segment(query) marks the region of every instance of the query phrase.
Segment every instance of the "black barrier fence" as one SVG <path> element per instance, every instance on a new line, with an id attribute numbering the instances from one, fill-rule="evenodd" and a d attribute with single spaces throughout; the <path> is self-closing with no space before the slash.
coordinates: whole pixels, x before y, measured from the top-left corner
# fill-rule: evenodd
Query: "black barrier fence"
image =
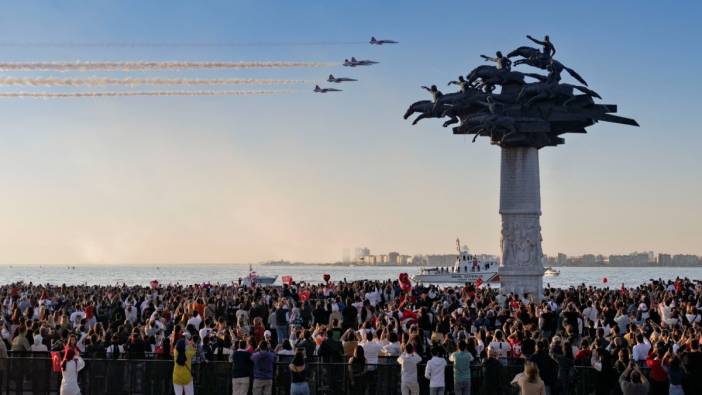
<path id="1" fill-rule="evenodd" d="M 145 359 L 85 359 L 86 365 L 78 376 L 82 395 L 173 395 L 172 378 L 173 362 L 169 360 Z M 313 361 L 307 362 L 310 391 L 311 395 L 324 394 L 342 395 L 369 394 L 400 395 L 400 366 L 388 358 L 376 365 L 369 366 L 363 375 L 352 382 L 348 363 L 324 363 Z M 0 361 L 0 388 L 2 395 L 19 394 L 60 394 L 61 374 L 52 371 L 51 359 L 47 355 L 14 357 Z M 232 394 L 231 363 L 224 361 L 212 361 L 205 363 L 195 363 L 192 367 L 196 394 L 227 395 Z M 510 383 L 514 376 L 523 370 L 523 360 L 503 360 L 503 371 L 498 382 L 486 382 L 484 365 L 477 364 L 472 366 L 471 394 L 514 394 L 518 392 Z M 593 394 L 600 379 L 600 373 L 589 367 L 575 368 L 573 375 L 563 385 L 557 393 L 567 395 Z M 287 362 L 281 361 L 274 366 L 273 393 L 277 395 L 286 395 L 290 393 L 290 376 Z M 429 394 L 429 383 L 424 377 L 425 364 L 418 364 L 417 369 L 421 394 Z M 445 373 L 446 394 L 453 394 L 453 371 L 449 364 Z"/>

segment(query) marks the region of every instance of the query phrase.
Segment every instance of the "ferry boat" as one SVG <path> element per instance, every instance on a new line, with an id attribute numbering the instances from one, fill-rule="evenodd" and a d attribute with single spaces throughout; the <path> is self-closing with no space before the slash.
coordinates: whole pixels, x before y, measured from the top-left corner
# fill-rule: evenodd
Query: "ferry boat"
<path id="1" fill-rule="evenodd" d="M 550 266 L 546 268 L 544 272 L 544 276 L 549 277 L 553 277 L 558 276 L 560 275 L 560 271 L 557 270 Z"/>
<path id="2" fill-rule="evenodd" d="M 249 267 L 249 272 L 248 276 L 242 279 L 242 285 L 247 286 L 251 286 L 252 284 L 259 285 L 272 285 L 276 280 L 278 276 L 262 276 L 258 275 L 255 271 L 253 271 L 251 264 Z"/>
<path id="3" fill-rule="evenodd" d="M 431 284 L 440 283 L 451 283 L 455 284 L 472 283 L 478 282 L 483 283 L 495 282 L 499 281 L 498 272 L 499 263 L 495 260 L 485 261 L 481 261 L 475 256 L 469 253 L 468 249 L 461 249 L 459 240 L 457 238 L 457 259 L 452 267 L 424 267 L 420 269 L 419 273 L 413 276 L 412 280 L 417 283 L 427 283 Z"/>

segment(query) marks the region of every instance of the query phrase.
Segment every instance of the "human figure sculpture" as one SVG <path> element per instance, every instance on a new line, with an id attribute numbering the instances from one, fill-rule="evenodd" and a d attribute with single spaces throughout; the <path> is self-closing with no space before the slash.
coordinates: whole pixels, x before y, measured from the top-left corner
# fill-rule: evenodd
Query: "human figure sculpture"
<path id="1" fill-rule="evenodd" d="M 467 81 L 466 81 L 462 75 L 458 77 L 458 80 L 455 80 L 449 81 L 447 85 L 449 86 L 453 84 L 457 85 L 459 87 L 459 91 L 463 93 L 467 91 L 468 87 L 471 87 L 471 84 Z"/>
<path id="2" fill-rule="evenodd" d="M 553 58 L 556 52 L 555 46 L 552 43 L 548 35 L 545 35 L 543 41 L 538 40 L 529 35 L 525 36 L 535 43 L 542 46 L 542 52 L 543 56 L 549 59 Z"/>
<path id="3" fill-rule="evenodd" d="M 479 55 L 486 61 L 494 61 L 497 65 L 497 69 L 500 70 L 511 71 L 511 67 L 512 63 L 508 57 L 504 57 L 501 51 L 497 51 L 495 58 L 484 55 Z"/>
<path id="4" fill-rule="evenodd" d="M 562 135 L 566 133 L 586 133 L 586 128 L 600 121 L 611 122 L 635 126 L 639 126 L 635 120 L 615 115 L 617 109 L 616 105 L 595 103 L 595 99 L 601 99 L 574 70 L 565 66 L 553 57 L 556 52 L 555 46 L 547 35 L 541 41 L 528 36 L 534 43 L 539 44 L 540 48 L 525 46 L 519 47 L 505 56 L 499 51 L 492 57 L 481 55 L 483 59 L 494 62 L 494 65 L 480 65 L 467 74 L 447 83 L 460 87 L 458 92 L 442 94 L 435 85 L 421 87 L 431 93 L 433 100 L 424 100 L 412 104 L 403 116 L 408 119 L 412 114 L 419 113 L 412 123 L 416 124 L 420 119 L 443 118 L 443 127 L 459 124 L 452 129 L 455 134 L 470 134 L 490 137 L 491 143 L 503 147 L 527 147 L 540 148 L 559 145 L 565 142 Z M 548 71 L 548 75 L 511 70 L 511 59 L 517 57 L 513 65 L 524 64 Z M 582 85 L 573 85 L 560 82 L 567 75 L 579 81 Z M 526 77 L 534 78 L 539 82 L 532 83 L 525 81 Z"/>
<path id="5" fill-rule="evenodd" d="M 486 102 L 481 102 L 479 101 L 475 103 L 481 105 L 482 105 L 487 108 L 488 108 L 491 114 L 496 115 L 500 114 L 501 112 L 499 106 L 501 106 L 501 104 L 495 102 L 493 97 L 494 96 L 490 95 L 486 97 Z"/>
<path id="6" fill-rule="evenodd" d="M 421 88 L 427 90 L 432 96 L 432 100 L 435 104 L 443 95 L 443 93 L 439 90 L 438 89 L 436 85 L 431 85 L 431 87 L 423 86 L 421 86 Z"/>

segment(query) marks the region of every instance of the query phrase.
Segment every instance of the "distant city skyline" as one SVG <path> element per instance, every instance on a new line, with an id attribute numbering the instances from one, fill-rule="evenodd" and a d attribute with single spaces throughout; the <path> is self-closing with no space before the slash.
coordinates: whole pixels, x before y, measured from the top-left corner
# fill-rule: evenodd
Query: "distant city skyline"
<path id="1" fill-rule="evenodd" d="M 624 254 L 609 254 L 589 253 L 572 257 L 561 252 L 554 255 L 544 254 L 544 265 L 571 266 L 590 266 L 599 265 L 622 266 L 638 266 L 652 264 L 667 266 L 695 266 L 702 265 L 702 256 L 691 254 L 670 253 L 649 251 L 635 251 Z M 441 265 L 451 265 L 455 259 L 457 253 L 449 253 L 445 252 L 436 254 L 427 253 L 407 254 L 396 251 L 373 253 L 368 247 L 359 247 L 354 249 L 353 257 L 344 255 L 340 262 L 373 265 L 426 265 L 430 266 Z M 499 255 L 468 250 L 480 260 L 491 259 L 499 259 Z M 466 250 L 467 246 L 462 244 L 461 249 Z"/>
<path id="2" fill-rule="evenodd" d="M 702 35 L 702 2 L 468 2 L 455 0 L 429 6 L 424 2 L 255 2 L 214 0 L 205 4 L 131 0 L 103 2 L 25 0 L 4 5 L 0 29 L 3 62 L 130 61 L 284 61 L 338 63 L 352 56 L 381 62 L 369 68 L 332 67 L 285 69 L 127 71 L 1 71 L 0 78 L 100 78 L 271 79 L 302 80 L 310 83 L 282 87 L 297 91 L 286 95 L 226 97 L 107 97 L 42 100 L 2 98 L 3 123 L 0 141 L 0 264 L 88 264 L 251 263 L 282 259 L 309 262 L 338 261 L 342 249 L 365 245 L 373 251 L 440 254 L 451 251 L 457 236 L 474 251 L 495 254 L 499 251 L 499 148 L 470 142 L 432 119 L 412 127 L 401 116 L 412 101 L 429 96 L 419 86 L 435 84 L 448 93 L 447 82 L 485 62 L 475 54 L 489 55 L 531 43 L 524 37 L 549 35 L 557 50 L 556 58 L 582 75 L 596 92 L 641 124 L 639 129 L 601 123 L 589 128 L 589 136 L 571 135 L 564 147 L 540 151 L 543 252 L 581 255 L 593 251 L 608 255 L 646 249 L 702 256 L 702 194 L 699 119 L 702 52 L 695 50 Z M 344 91 L 325 95 L 311 93 L 316 81 L 323 87 L 329 74 L 360 80 L 343 86 Z M 79 92 L 83 87 L 0 86 L 0 92 Z M 370 46 L 370 36 L 399 40 L 398 45 Z M 117 91 L 149 88 L 118 86 Z"/>

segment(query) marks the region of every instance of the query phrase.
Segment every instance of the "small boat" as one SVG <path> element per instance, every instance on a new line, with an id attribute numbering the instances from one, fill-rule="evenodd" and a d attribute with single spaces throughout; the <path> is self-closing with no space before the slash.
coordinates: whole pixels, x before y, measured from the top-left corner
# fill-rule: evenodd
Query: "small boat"
<path id="1" fill-rule="evenodd" d="M 278 276 L 260 276 L 253 270 L 251 265 L 249 265 L 249 272 L 248 276 L 242 279 L 242 285 L 246 286 L 257 285 L 272 285 L 276 280 Z"/>
<path id="2" fill-rule="evenodd" d="M 549 277 L 553 277 L 558 276 L 560 275 L 560 271 L 557 270 L 550 266 L 546 268 L 544 272 L 544 276 Z"/>
<path id="3" fill-rule="evenodd" d="M 421 268 L 418 274 L 414 275 L 411 280 L 418 283 L 427 283 L 431 284 L 442 283 L 462 284 L 467 283 L 486 283 L 499 281 L 498 272 L 499 263 L 495 260 L 482 262 L 474 255 L 470 254 L 467 249 L 461 249 L 460 244 L 460 240 L 457 239 L 457 259 L 452 267 L 439 267 Z"/>

